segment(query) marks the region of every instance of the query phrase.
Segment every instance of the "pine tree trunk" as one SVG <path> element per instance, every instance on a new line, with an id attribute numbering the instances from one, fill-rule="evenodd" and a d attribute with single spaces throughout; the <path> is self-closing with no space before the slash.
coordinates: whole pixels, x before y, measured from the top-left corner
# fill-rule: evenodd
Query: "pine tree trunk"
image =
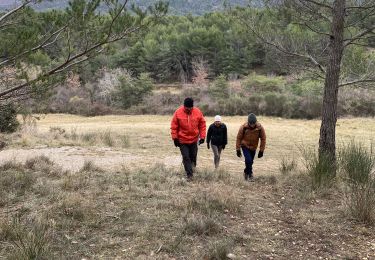
<path id="1" fill-rule="evenodd" d="M 324 154 L 329 157 L 335 162 L 336 156 L 336 144 L 335 140 L 337 115 L 338 90 L 340 75 L 341 60 L 343 55 L 343 37 L 345 17 L 345 0 L 335 0 L 333 4 L 332 14 L 333 20 L 332 19 L 331 30 L 330 49 L 329 62 L 327 68 L 324 89 L 322 112 L 322 119 L 320 131 L 319 148 L 319 153 L 320 155 Z"/>

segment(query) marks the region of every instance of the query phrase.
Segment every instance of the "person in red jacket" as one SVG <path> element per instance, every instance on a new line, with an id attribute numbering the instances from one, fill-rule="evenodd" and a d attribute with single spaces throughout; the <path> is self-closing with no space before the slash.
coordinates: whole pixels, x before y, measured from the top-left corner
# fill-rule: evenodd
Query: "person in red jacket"
<path id="1" fill-rule="evenodd" d="M 206 122 L 204 117 L 201 111 L 196 107 L 194 107 L 194 102 L 192 98 L 186 98 L 184 101 L 184 105 L 178 108 L 175 112 L 172 119 L 171 124 L 171 135 L 175 146 L 180 148 L 180 151 L 182 156 L 184 168 L 186 172 L 188 180 L 191 180 L 193 176 L 193 167 L 196 167 L 198 147 L 197 143 L 202 144 L 204 143 L 206 135 Z"/>

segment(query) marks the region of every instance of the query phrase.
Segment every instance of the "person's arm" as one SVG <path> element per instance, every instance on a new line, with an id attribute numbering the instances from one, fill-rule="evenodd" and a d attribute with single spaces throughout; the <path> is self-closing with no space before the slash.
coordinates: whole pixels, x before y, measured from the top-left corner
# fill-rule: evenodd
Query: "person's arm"
<path id="1" fill-rule="evenodd" d="M 179 126 L 178 122 L 177 113 L 175 112 L 172 119 L 171 124 L 171 136 L 173 140 L 178 139 L 178 134 Z"/>
<path id="2" fill-rule="evenodd" d="M 260 150 L 262 153 L 265 149 L 266 143 L 266 135 L 265 131 L 263 127 L 261 127 L 260 137 L 259 137 L 261 141 L 260 146 Z"/>
<path id="3" fill-rule="evenodd" d="M 211 139 L 212 133 L 212 125 L 210 125 L 207 132 L 207 144 L 209 144 Z"/>
<path id="4" fill-rule="evenodd" d="M 227 128 L 225 124 L 224 125 L 224 146 L 227 145 L 228 140 L 227 137 Z"/>
<path id="5" fill-rule="evenodd" d="M 244 132 L 243 130 L 244 126 L 242 125 L 239 130 L 237 135 L 236 144 L 236 150 L 240 150 L 241 146 L 241 142 L 243 138 L 243 132 Z"/>

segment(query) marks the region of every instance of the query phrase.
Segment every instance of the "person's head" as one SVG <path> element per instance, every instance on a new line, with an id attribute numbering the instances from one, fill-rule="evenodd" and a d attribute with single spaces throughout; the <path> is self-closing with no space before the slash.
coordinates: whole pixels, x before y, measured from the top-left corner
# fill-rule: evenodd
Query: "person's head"
<path id="1" fill-rule="evenodd" d="M 220 115 L 216 115 L 215 118 L 215 122 L 213 123 L 217 126 L 220 126 L 222 122 L 221 116 Z"/>
<path id="2" fill-rule="evenodd" d="M 192 111 L 194 104 L 194 100 L 192 98 L 188 97 L 186 99 L 185 97 L 184 104 L 184 108 L 187 113 L 190 113 Z"/>
<path id="3" fill-rule="evenodd" d="M 256 114 L 250 113 L 248 116 L 248 125 L 253 128 L 255 127 L 257 120 L 256 116 L 254 115 Z"/>

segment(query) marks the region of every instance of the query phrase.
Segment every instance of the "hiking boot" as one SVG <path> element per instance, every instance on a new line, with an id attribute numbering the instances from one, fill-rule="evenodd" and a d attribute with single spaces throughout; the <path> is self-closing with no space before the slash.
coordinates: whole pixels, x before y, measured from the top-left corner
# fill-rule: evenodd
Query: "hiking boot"
<path id="1" fill-rule="evenodd" d="M 189 182 L 193 181 L 193 175 L 188 175 L 187 178 L 188 183 Z"/>
<path id="2" fill-rule="evenodd" d="M 251 174 L 248 179 L 249 182 L 254 182 L 255 181 L 253 176 Z"/>

